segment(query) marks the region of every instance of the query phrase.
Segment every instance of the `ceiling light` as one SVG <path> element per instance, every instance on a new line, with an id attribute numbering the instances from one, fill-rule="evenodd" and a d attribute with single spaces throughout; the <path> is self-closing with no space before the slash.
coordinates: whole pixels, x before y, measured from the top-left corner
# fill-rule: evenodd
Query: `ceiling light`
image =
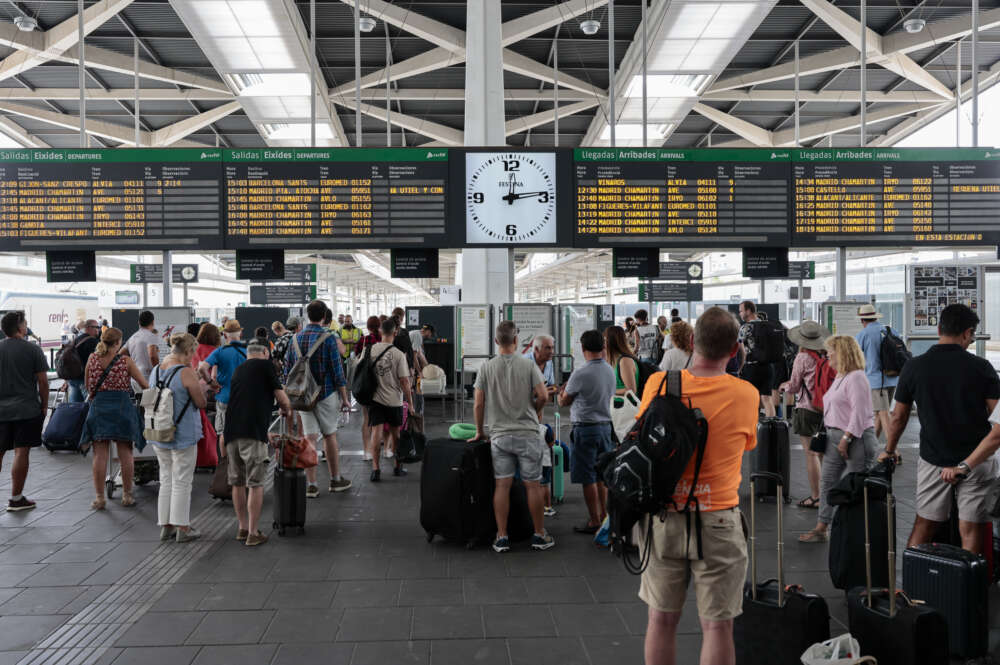
<path id="1" fill-rule="evenodd" d="M 926 21 L 921 18 L 914 18 L 904 21 L 904 29 L 909 33 L 918 33 L 922 31 L 926 25 Z"/>
<path id="2" fill-rule="evenodd" d="M 36 19 L 26 15 L 20 15 L 15 17 L 13 21 L 18 30 L 25 32 L 33 32 L 38 26 Z"/>
<path id="3" fill-rule="evenodd" d="M 373 18 L 368 16 L 364 16 L 359 19 L 359 28 L 361 32 L 368 33 L 372 32 L 375 28 L 377 24 L 376 20 Z"/>
<path id="4" fill-rule="evenodd" d="M 597 34 L 601 26 L 601 22 L 595 19 L 588 19 L 581 21 L 579 25 L 582 32 L 586 35 L 591 36 Z"/>

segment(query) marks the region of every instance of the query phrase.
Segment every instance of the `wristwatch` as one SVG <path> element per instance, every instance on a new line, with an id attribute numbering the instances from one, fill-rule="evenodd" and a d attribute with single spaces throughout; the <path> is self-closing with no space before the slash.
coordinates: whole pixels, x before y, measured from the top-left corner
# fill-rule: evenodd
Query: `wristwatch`
<path id="1" fill-rule="evenodd" d="M 967 475 L 971 474 L 971 467 L 964 461 L 957 464 L 956 466 L 962 474 Z"/>

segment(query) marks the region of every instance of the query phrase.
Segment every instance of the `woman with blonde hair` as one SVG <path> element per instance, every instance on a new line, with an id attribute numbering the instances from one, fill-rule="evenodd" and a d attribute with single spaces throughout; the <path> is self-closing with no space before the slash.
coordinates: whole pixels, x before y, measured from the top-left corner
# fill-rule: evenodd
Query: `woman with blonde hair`
<path id="1" fill-rule="evenodd" d="M 158 523 L 161 527 L 161 542 L 174 537 L 181 543 L 196 539 L 201 535 L 190 526 L 191 489 L 197 456 L 197 444 L 202 435 L 202 424 L 198 409 L 204 409 L 207 403 L 196 373 L 191 367 L 197 343 L 194 337 L 186 333 L 178 333 L 170 337 L 171 352 L 150 374 L 150 383 L 161 381 L 171 390 L 173 398 L 173 421 L 176 427 L 173 439 L 165 442 L 152 441 L 159 463 L 160 483 L 158 502 Z"/>
<path id="2" fill-rule="evenodd" d="M 674 323 L 669 330 L 669 336 L 672 346 L 664 354 L 659 366 L 662 371 L 675 371 L 686 369 L 690 364 L 693 351 L 693 327 L 688 323 L 682 320 Z"/>
<path id="3" fill-rule="evenodd" d="M 865 359 L 860 347 L 853 337 L 838 334 L 827 339 L 825 345 L 831 367 L 837 372 L 837 376 L 823 398 L 823 418 L 828 434 L 827 450 L 823 456 L 820 489 L 819 517 L 815 529 L 798 537 L 801 542 L 826 542 L 829 538 L 829 525 L 833 519 L 834 507 L 829 504 L 828 492 L 846 473 L 864 471 L 874 458 L 878 443 L 874 432 L 874 416 L 870 386 L 865 375 Z"/>
<path id="4" fill-rule="evenodd" d="M 135 505 L 133 494 L 134 473 L 132 447 L 134 442 L 142 449 L 145 445 L 139 413 L 131 399 L 131 378 L 143 389 L 148 387 L 146 379 L 129 356 L 120 354 L 123 336 L 119 329 L 111 327 L 103 332 L 95 350 L 88 359 L 84 376 L 85 386 L 91 402 L 81 437 L 81 448 L 93 445 L 94 455 L 92 469 L 96 497 L 90 508 L 102 511 L 106 506 L 105 485 L 111 443 L 117 446 L 123 484 L 122 505 L 127 507 Z"/>

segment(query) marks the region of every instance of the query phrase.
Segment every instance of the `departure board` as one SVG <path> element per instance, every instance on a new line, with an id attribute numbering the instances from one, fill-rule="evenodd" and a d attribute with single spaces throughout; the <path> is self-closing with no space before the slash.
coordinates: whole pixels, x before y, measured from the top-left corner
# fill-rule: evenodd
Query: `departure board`
<path id="1" fill-rule="evenodd" d="M 272 247 L 288 249 L 330 247 L 448 247 L 447 209 L 448 151 L 441 149 L 276 149 L 224 150 L 226 205 L 226 243 L 229 248 Z"/>
<path id="2" fill-rule="evenodd" d="M 790 155 L 788 151 L 746 149 L 742 150 L 590 149 L 575 149 L 576 207 L 574 245 L 580 247 L 637 246 L 709 248 L 784 245 L 788 244 Z"/>
<path id="3" fill-rule="evenodd" d="M 76 247 L 93 250 L 182 249 L 222 249 L 221 222 L 221 151 L 213 149 L 141 149 L 0 150 L 0 250 L 36 250 Z"/>
<path id="4" fill-rule="evenodd" d="M 813 149 L 793 151 L 794 213 L 792 245 L 796 247 L 824 247 L 847 246 L 880 247 L 999 244 L 1000 226 L 996 221 L 1000 204 L 1000 151 L 978 149 Z"/>

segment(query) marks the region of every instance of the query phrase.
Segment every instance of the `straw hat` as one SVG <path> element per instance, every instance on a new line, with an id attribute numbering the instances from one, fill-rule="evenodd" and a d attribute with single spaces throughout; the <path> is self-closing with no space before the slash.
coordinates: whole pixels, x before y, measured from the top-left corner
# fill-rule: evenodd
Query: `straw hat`
<path id="1" fill-rule="evenodd" d="M 223 332 L 230 334 L 241 332 L 242 330 L 241 326 L 237 319 L 228 319 L 223 327 Z"/>
<path id="2" fill-rule="evenodd" d="M 875 307 L 870 304 L 866 304 L 859 307 L 857 312 L 859 317 L 862 319 L 877 319 L 882 318 L 882 314 L 876 311 Z"/>
<path id="3" fill-rule="evenodd" d="M 788 331 L 788 339 L 801 348 L 817 351 L 822 351 L 824 348 L 824 342 L 832 334 L 818 323 L 812 320 L 808 320 Z"/>

